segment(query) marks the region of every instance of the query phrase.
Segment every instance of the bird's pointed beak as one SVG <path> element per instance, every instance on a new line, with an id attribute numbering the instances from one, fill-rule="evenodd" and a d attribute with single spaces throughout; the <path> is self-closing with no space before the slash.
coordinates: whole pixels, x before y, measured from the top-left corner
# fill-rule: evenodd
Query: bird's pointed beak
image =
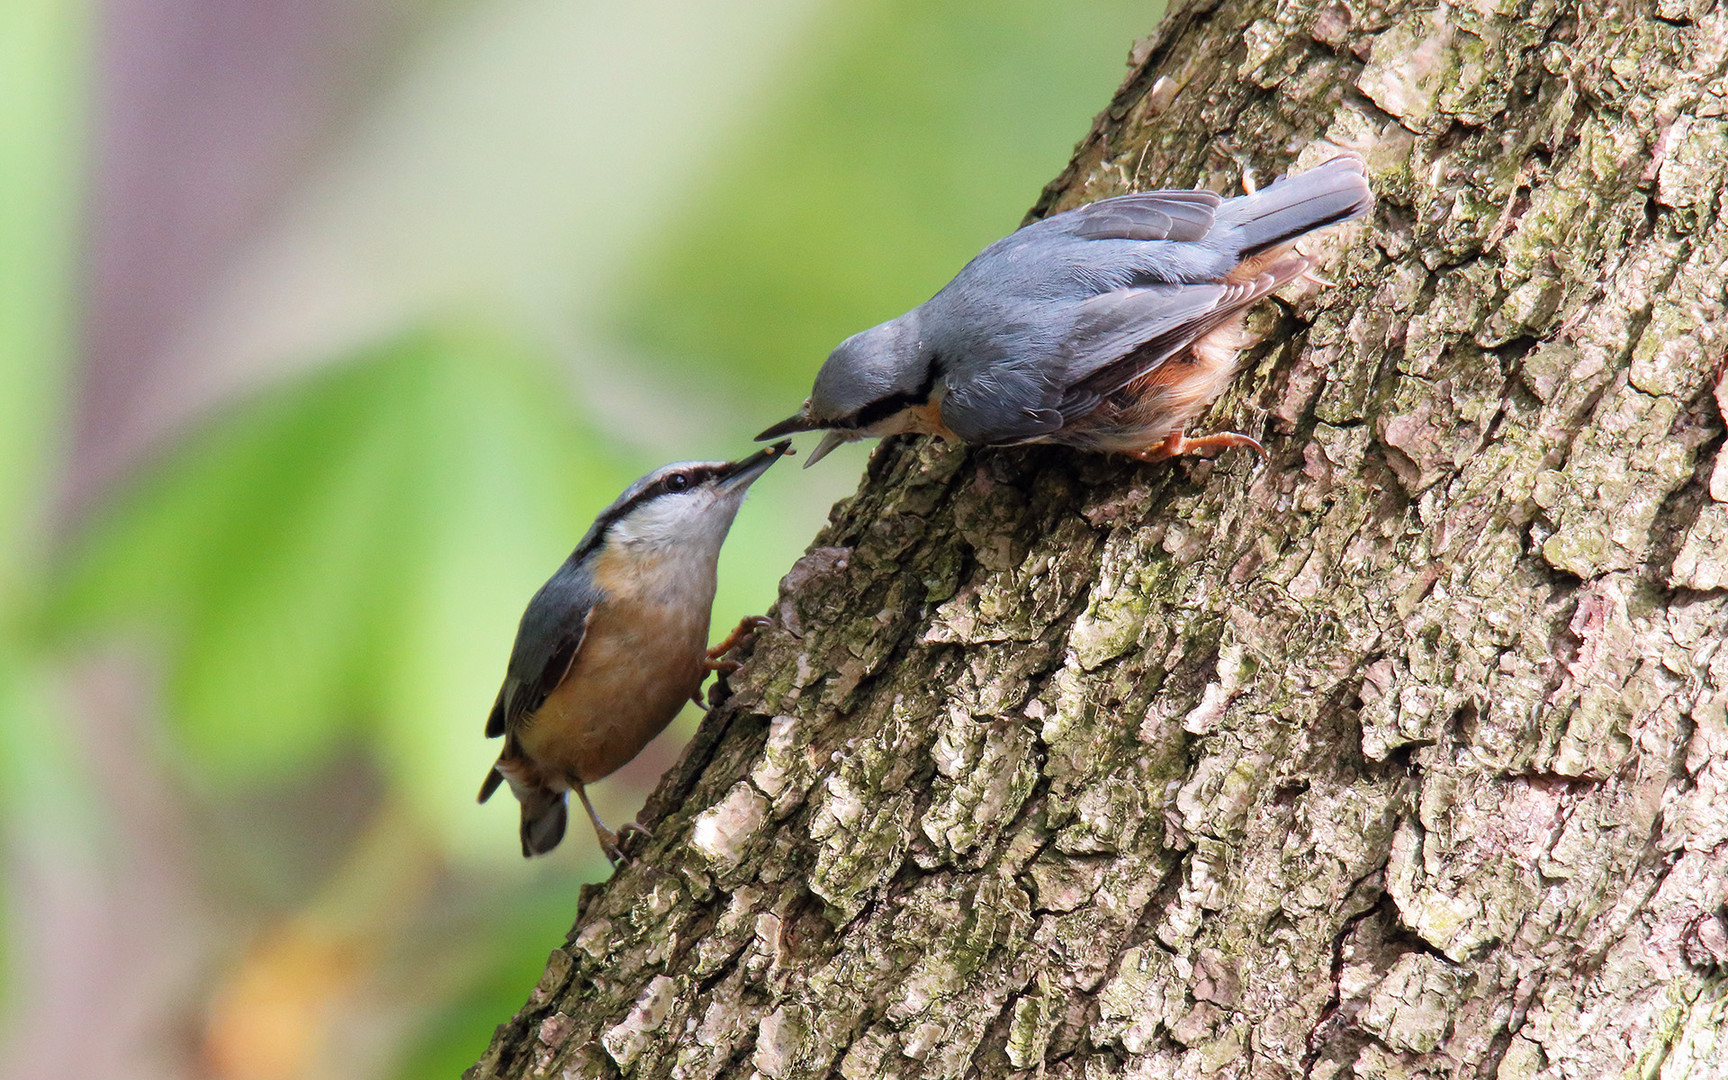
<path id="1" fill-rule="evenodd" d="M 767 428 L 755 437 L 755 441 L 762 441 L 782 436 L 811 430 L 822 425 L 811 419 L 810 403 L 807 398 L 796 414 Z"/>
<path id="2" fill-rule="evenodd" d="M 721 478 L 727 488 L 747 487 L 765 472 L 777 459 L 790 453 L 790 440 L 781 440 L 751 455 L 727 465 Z"/>
<path id="3" fill-rule="evenodd" d="M 852 441 L 855 436 L 845 430 L 829 430 L 802 467 L 808 468 L 824 457 L 837 447 L 847 442 Z"/>

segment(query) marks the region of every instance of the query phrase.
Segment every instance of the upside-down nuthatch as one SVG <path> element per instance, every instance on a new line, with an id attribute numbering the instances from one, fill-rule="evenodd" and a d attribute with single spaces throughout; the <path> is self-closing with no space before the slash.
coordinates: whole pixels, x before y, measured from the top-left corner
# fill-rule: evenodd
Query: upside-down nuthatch
<path id="1" fill-rule="evenodd" d="M 844 441 L 909 432 L 936 434 L 974 444 L 1055 443 L 1152 459 L 1259 443 L 1231 432 L 1188 440 L 1182 429 L 1226 387 L 1243 342 L 1239 324 L 1249 305 L 1310 270 L 1311 262 L 1288 247 L 1305 233 L 1364 214 L 1374 204 L 1361 157 L 1344 155 L 1253 193 L 1227 200 L 1206 190 L 1164 190 L 1113 197 L 1038 221 L 989 246 L 932 298 L 906 314 L 846 339 L 827 358 L 801 411 L 761 433 L 759 440 L 812 429 L 829 429 L 806 467 Z"/>
<path id="2" fill-rule="evenodd" d="M 563 837 L 567 821 L 566 793 L 574 789 L 592 820 L 600 845 L 615 866 L 624 859 L 617 837 L 597 816 L 583 787 L 625 765 L 671 721 L 686 700 L 695 699 L 708 670 L 732 671 L 738 666 L 720 658 L 765 619 L 747 619 L 719 647 L 706 648 L 719 551 L 749 486 L 789 447 L 784 440 L 736 462 L 681 462 L 659 468 L 636 481 L 600 516 L 564 563 L 531 599 L 521 619 L 504 681 L 485 727 L 487 737 L 504 736 L 504 748 L 478 794 L 484 803 L 506 779 L 521 805 L 520 833 L 524 857 L 549 852 Z"/>

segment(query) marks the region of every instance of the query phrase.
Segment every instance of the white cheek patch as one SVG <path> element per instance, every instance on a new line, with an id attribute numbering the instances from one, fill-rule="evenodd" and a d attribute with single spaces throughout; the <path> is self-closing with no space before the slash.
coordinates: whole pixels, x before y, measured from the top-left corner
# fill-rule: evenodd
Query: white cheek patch
<path id="1" fill-rule="evenodd" d="M 660 496 L 639 507 L 613 526 L 611 536 L 615 542 L 659 548 L 678 548 L 692 556 L 711 557 L 717 553 L 728 531 L 741 499 L 723 497 L 709 487 L 691 491 Z"/>

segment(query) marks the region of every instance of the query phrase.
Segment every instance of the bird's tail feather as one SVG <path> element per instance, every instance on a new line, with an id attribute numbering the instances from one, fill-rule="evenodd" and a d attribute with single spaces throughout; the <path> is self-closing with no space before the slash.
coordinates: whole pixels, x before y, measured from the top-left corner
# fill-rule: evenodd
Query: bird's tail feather
<path id="1" fill-rule="evenodd" d="M 529 770 L 521 769 L 521 763 L 502 757 L 488 774 L 479 792 L 478 801 L 484 804 L 504 781 L 508 781 L 513 794 L 520 803 L 521 814 L 520 835 L 524 858 L 549 852 L 559 844 L 565 834 L 568 818 L 566 792 L 547 785 Z"/>
<path id="2" fill-rule="evenodd" d="M 502 771 L 496 765 L 489 770 L 480 790 L 477 801 L 482 804 L 486 803 L 500 785 L 504 778 Z"/>
<path id="3" fill-rule="evenodd" d="M 1373 196 L 1368 183 L 1363 160 L 1352 153 L 1333 158 L 1306 172 L 1276 182 L 1252 194 L 1229 200 L 1218 211 L 1219 224 L 1235 224 L 1243 240 L 1242 256 L 1249 257 L 1295 239 L 1307 232 L 1358 216 L 1373 207 Z"/>
<path id="4" fill-rule="evenodd" d="M 566 793 L 545 788 L 534 788 L 515 792 L 521 802 L 521 817 L 520 834 L 524 858 L 528 858 L 549 852 L 559 844 L 565 834 L 568 817 Z"/>

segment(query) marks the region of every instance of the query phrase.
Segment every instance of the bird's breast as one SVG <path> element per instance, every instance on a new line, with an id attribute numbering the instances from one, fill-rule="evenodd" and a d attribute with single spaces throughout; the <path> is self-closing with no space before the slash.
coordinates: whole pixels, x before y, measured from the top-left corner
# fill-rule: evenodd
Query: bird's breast
<path id="1" fill-rule="evenodd" d="M 595 606 L 581 647 L 569 673 L 524 728 L 520 741 L 525 754 L 544 770 L 581 782 L 597 780 L 625 764 L 666 727 L 700 685 L 714 588 L 711 570 L 704 582 L 699 568 L 688 583 L 676 567 L 647 567 L 636 557 L 613 558 L 609 553 L 596 559 L 595 580 L 608 596 Z"/>

